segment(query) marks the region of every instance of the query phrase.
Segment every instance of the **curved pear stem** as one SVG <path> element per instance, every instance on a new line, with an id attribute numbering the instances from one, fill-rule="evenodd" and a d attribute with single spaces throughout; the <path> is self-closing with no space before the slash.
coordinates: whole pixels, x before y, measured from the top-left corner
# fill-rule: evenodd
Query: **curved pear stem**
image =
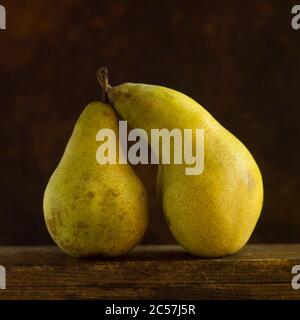
<path id="1" fill-rule="evenodd" d="M 108 69 L 105 67 L 101 67 L 97 72 L 97 78 L 103 90 L 102 97 L 102 101 L 105 103 L 109 103 L 108 93 L 108 89 L 112 86 L 109 85 L 108 78 Z"/>

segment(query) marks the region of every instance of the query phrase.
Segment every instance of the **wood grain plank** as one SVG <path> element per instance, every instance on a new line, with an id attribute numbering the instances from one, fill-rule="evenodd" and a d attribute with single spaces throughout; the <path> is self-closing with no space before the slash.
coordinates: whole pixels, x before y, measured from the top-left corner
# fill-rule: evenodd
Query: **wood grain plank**
<path id="1" fill-rule="evenodd" d="M 6 266 L 7 276 L 7 290 L 0 290 L 0 299 L 75 299 L 79 298 L 98 299 L 107 299 L 111 298 L 122 299 L 158 298 L 195 299 L 232 299 L 236 298 L 247 299 L 276 299 L 300 299 L 300 290 L 294 290 L 291 286 L 292 275 L 291 270 L 293 266 L 300 263 L 300 245 L 248 245 L 238 254 L 217 259 L 202 259 L 190 255 L 178 246 L 139 246 L 129 256 L 113 259 L 76 259 L 66 256 L 56 247 L 0 247 L 0 264 Z"/>
<path id="2" fill-rule="evenodd" d="M 12 287 L 4 292 L 0 292 L 0 299 L 13 300 L 35 300 L 39 299 L 52 300 L 59 300 L 66 299 L 70 300 L 77 299 L 99 299 L 103 300 L 120 299 L 180 299 L 184 300 L 188 299 L 207 300 L 211 299 L 220 300 L 234 300 L 249 299 L 258 300 L 262 299 L 275 300 L 282 300 L 286 299 L 293 300 L 300 300 L 300 293 L 296 290 L 292 290 L 289 284 L 204 284 L 200 285 L 172 285 L 164 286 L 158 285 L 135 287 L 71 287 L 25 287 L 21 289 Z"/>

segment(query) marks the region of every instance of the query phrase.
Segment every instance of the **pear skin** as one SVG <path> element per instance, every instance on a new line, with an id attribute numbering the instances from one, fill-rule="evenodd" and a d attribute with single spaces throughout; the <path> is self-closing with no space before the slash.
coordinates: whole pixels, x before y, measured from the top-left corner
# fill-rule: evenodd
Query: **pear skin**
<path id="1" fill-rule="evenodd" d="M 174 90 L 159 86 L 142 84 L 127 83 L 109 88 L 108 95 L 110 100 L 117 111 L 132 127 L 146 129 L 149 138 L 151 129 L 204 129 L 204 170 L 202 174 L 196 175 L 186 175 L 186 164 L 163 164 L 158 176 L 159 192 L 162 198 L 164 214 L 170 229 L 176 239 L 186 250 L 195 255 L 205 257 L 218 257 L 235 253 L 244 246 L 252 234 L 261 212 L 263 200 L 263 185 L 260 171 L 252 155 L 240 141 L 220 124 L 200 105 L 196 101 L 181 93 Z"/>
<path id="2" fill-rule="evenodd" d="M 146 195 L 144 188 L 129 164 L 118 164 L 119 153 L 117 156 L 117 164 L 99 164 L 96 160 L 96 152 L 101 143 L 96 141 L 96 134 L 101 129 L 112 129 L 116 134 L 118 140 L 118 123 L 115 111 L 108 105 L 97 101 L 88 105 L 82 113 L 75 127 L 59 165 L 51 176 L 44 195 L 44 215 L 48 229 L 53 239 L 62 250 L 68 254 L 75 257 L 106 256 L 112 257 L 126 254 L 139 243 L 145 232 L 148 221 L 148 211 Z"/>

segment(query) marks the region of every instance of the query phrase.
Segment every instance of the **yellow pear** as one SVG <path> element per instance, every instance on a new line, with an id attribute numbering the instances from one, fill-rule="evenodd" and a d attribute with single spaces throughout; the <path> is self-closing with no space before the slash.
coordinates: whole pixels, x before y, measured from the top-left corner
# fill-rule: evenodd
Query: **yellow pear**
<path id="1" fill-rule="evenodd" d="M 150 138 L 151 129 L 204 129 L 204 170 L 201 174 L 193 175 L 186 175 L 186 164 L 161 164 L 158 177 L 159 191 L 163 204 L 164 213 L 170 229 L 176 239 L 186 250 L 195 255 L 206 257 L 216 257 L 235 253 L 245 245 L 252 233 L 260 215 L 263 199 L 263 186 L 260 171 L 253 157 L 244 145 L 234 136 L 222 126 L 199 104 L 187 96 L 174 90 L 159 86 L 142 84 L 127 83 L 109 88 L 108 95 L 114 107 L 123 118 L 127 120 L 132 127 L 145 129 Z M 193 139 L 193 151 L 196 146 Z"/>
<path id="2" fill-rule="evenodd" d="M 147 226 L 148 218 L 146 194 L 143 186 L 131 168 L 129 164 L 118 164 L 120 155 L 116 147 L 116 164 L 99 164 L 96 159 L 97 150 L 101 144 L 95 139 L 99 129 L 112 129 L 118 140 L 118 121 L 114 110 L 107 104 L 96 102 L 90 104 L 85 108 L 78 121 L 61 160 L 58 166 L 51 177 L 46 189 L 44 197 L 44 215 L 48 229 L 52 237 L 59 247 L 71 256 L 80 257 L 96 256 L 100 255 L 107 256 L 118 256 L 126 253 L 139 243 L 143 236 Z M 113 143 L 112 139 L 105 144 Z"/>

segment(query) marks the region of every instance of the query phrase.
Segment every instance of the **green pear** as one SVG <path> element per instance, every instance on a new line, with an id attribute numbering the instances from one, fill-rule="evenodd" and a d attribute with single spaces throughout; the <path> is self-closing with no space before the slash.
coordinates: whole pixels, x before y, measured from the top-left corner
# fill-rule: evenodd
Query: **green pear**
<path id="1" fill-rule="evenodd" d="M 147 202 L 144 187 L 128 164 L 118 164 L 121 156 L 116 149 L 116 164 L 99 164 L 96 159 L 96 152 L 101 144 L 96 139 L 97 132 L 101 129 L 112 129 L 116 134 L 118 140 L 118 121 L 114 110 L 109 105 L 99 102 L 95 102 L 90 104 L 85 108 L 78 121 L 61 160 L 49 181 L 44 196 L 44 215 L 48 229 L 53 239 L 61 249 L 70 255 L 75 257 L 104 256 L 117 256 L 125 254 L 138 244 L 142 238 L 146 229 L 148 221 Z"/>
<path id="2" fill-rule="evenodd" d="M 206 257 L 217 257 L 235 253 L 245 245 L 252 233 L 260 215 L 263 199 L 263 187 L 261 173 L 251 154 L 239 140 L 222 126 L 199 104 L 187 96 L 174 90 L 159 86 L 140 84 L 127 83 L 114 87 L 109 87 L 108 96 L 114 107 L 123 118 L 127 120 L 132 127 L 145 129 L 150 138 L 151 129 L 204 129 L 204 170 L 201 174 L 193 175 L 186 175 L 186 164 L 161 164 L 158 177 L 159 196 L 162 200 L 164 213 L 170 229 L 176 239 L 186 250 L 195 255 Z M 193 140 L 193 151 L 195 148 L 195 140 Z"/>

